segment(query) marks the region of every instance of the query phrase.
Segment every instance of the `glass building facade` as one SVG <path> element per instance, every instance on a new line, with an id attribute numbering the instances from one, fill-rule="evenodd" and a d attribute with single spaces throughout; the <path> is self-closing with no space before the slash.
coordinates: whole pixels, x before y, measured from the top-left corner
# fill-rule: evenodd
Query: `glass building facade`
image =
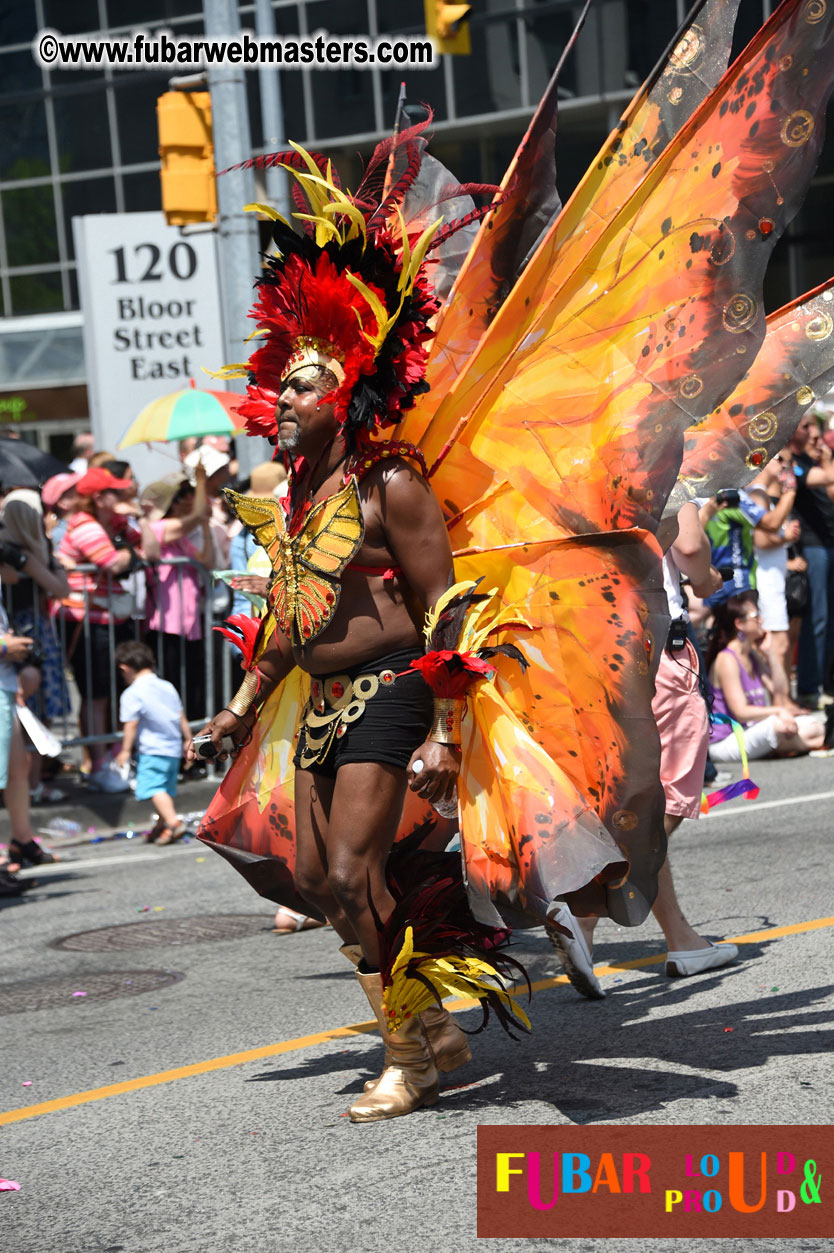
<path id="1" fill-rule="evenodd" d="M 11 420 L 7 402 L 12 393 L 84 388 L 84 373 L 72 217 L 83 214 L 151 210 L 160 207 L 155 101 L 166 88 L 171 70 L 125 71 L 107 67 L 79 71 L 41 69 L 31 54 L 34 32 L 48 26 L 67 34 L 127 34 L 139 27 L 199 36 L 205 30 L 199 0 L 0 0 L 0 423 Z M 348 185 L 355 185 L 363 156 L 391 129 L 401 78 L 406 77 L 409 100 L 427 103 L 434 112 L 432 151 L 462 180 L 498 182 L 566 43 L 581 8 L 580 0 L 474 0 L 470 56 L 446 57 L 432 70 L 285 71 L 280 75 L 285 135 L 334 155 Z M 686 8 L 684 0 L 595 0 L 580 41 L 564 69 L 557 154 L 561 195 L 567 197 L 632 94 L 662 54 Z M 834 187 L 834 127 L 830 126 L 818 173 L 805 205 L 772 259 L 766 300 L 772 309 L 834 274 L 834 245 L 827 221 Z M 424 0 L 272 0 L 277 34 L 418 34 L 424 31 Z M 47 417 L 42 407 L 16 408 L 46 436 L 71 416 L 76 425 L 84 402 L 77 394 L 65 413 L 54 396 Z M 742 0 L 736 39 L 740 48 L 775 6 L 769 0 Z M 258 73 L 246 73 L 253 152 L 262 150 Z M 240 29 L 255 28 L 254 5 L 240 4 Z"/>

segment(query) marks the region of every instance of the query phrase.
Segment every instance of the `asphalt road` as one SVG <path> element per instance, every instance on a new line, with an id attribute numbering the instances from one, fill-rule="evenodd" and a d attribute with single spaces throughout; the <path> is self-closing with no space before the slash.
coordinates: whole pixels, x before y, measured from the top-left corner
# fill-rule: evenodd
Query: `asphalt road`
<path id="1" fill-rule="evenodd" d="M 379 1044 L 370 1033 L 324 1034 L 367 1020 L 367 1008 L 329 930 L 274 937 L 269 909 L 221 860 L 195 843 L 165 850 L 125 841 L 66 849 L 64 862 L 37 875 L 40 886 L 3 910 L 0 1176 L 21 1183 L 21 1191 L 0 1193 L 0 1240 L 9 1253 L 277 1253 L 288 1250 L 476 1249 L 476 1129 L 479 1124 L 827 1124 L 832 1122 L 832 823 L 834 758 L 755 764 L 760 800 L 735 802 L 673 837 L 673 866 L 685 911 L 703 934 L 714 939 L 771 933 L 744 943 L 737 966 L 685 980 L 668 980 L 661 962 L 630 968 L 610 964 L 663 956 L 654 922 L 636 931 L 600 925 L 595 958 L 608 997 L 591 1004 L 562 982 L 536 992 L 531 1009 L 533 1036 L 514 1043 L 495 1026 L 473 1041 L 474 1061 L 450 1077 L 435 1108 L 387 1123 L 354 1127 L 345 1116 L 348 1105 L 377 1067 Z M 559 974 L 554 956 L 540 931 L 521 936 L 516 951 L 536 980 Z M 210 933 L 222 915 L 238 915 L 236 939 L 170 933 L 177 920 L 201 920 Z M 772 1248 L 784 1241 L 728 1240 L 714 1243 L 723 1251 Z M 609 1240 L 563 1239 L 566 1252 L 611 1248 Z M 493 1240 L 495 1249 L 546 1248 L 550 1241 Z M 53 942 L 98 928 L 116 928 L 110 933 L 55 948 Z M 823 1248 L 822 1241 L 792 1240 L 790 1251 Z M 657 1246 L 684 1249 L 711 1243 L 659 1240 Z M 460 1021 L 475 1026 L 478 1012 L 467 1011 Z"/>

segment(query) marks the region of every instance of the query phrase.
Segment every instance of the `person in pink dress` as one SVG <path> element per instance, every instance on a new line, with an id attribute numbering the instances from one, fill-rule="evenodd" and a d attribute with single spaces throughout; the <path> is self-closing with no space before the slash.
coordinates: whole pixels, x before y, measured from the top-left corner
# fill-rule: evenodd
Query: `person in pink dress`
<path id="1" fill-rule="evenodd" d="M 205 643 L 203 635 L 204 582 L 194 564 L 171 564 L 174 559 L 186 558 L 192 563 L 197 562 L 208 569 L 214 565 L 214 547 L 209 525 L 210 507 L 206 487 L 207 479 L 205 467 L 197 465 L 194 486 L 183 474 L 174 474 L 145 487 L 141 500 L 147 512 L 147 524 L 159 546 L 159 563 L 148 577 L 149 596 L 148 643 L 157 657 L 160 675 L 176 687 L 183 699 L 188 717 L 195 718 L 205 715 L 204 696 Z M 197 532 L 198 543 L 191 537 Z"/>

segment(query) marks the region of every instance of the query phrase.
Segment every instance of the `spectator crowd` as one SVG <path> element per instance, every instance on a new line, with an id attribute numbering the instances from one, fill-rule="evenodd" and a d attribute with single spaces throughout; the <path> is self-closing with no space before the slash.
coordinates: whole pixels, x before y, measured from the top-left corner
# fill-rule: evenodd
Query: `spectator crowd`
<path id="1" fill-rule="evenodd" d="M 240 480 L 228 437 L 211 436 L 182 442 L 177 469 L 140 487 L 128 462 L 94 446 L 91 434 L 77 436 L 70 465 L 46 479 L 12 452 L 21 441 L 0 438 L 0 778 L 11 831 L 7 860 L 0 867 L 0 896 L 18 894 L 25 884 L 14 875 L 19 864 L 39 864 L 50 856 L 33 837 L 29 806 L 65 800 L 55 761 L 40 752 L 15 713 L 26 707 L 46 736 L 51 726 L 67 739 L 76 721 L 81 742 L 80 774 L 89 787 L 113 791 L 126 786 L 134 748 L 141 768 L 141 797 L 153 798 L 161 817 L 156 829 L 166 843 L 182 834 L 171 804 L 182 750 L 189 726 L 206 718 L 206 677 L 210 666 L 223 667 L 223 641 L 206 628 L 235 611 L 256 615 L 268 582 L 259 550 L 248 544 L 221 491 L 226 485 L 251 494 L 280 496 L 286 491 L 284 468 L 267 462 Z M 140 694 L 152 693 L 149 707 L 162 699 L 174 713 L 175 731 L 155 736 L 139 720 Z M 146 748 L 157 740 L 165 747 L 163 770 Z"/>

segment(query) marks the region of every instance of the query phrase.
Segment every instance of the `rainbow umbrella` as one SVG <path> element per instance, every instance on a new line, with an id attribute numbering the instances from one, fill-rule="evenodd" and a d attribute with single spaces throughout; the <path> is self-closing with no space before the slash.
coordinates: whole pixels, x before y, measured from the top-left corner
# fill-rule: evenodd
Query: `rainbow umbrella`
<path id="1" fill-rule="evenodd" d="M 121 448 L 147 442 L 176 441 L 189 437 L 199 437 L 212 434 L 232 436 L 244 430 L 244 420 L 232 410 L 243 398 L 237 393 L 196 389 L 193 379 L 189 388 L 176 391 L 150 402 L 130 425 L 117 447 Z"/>

